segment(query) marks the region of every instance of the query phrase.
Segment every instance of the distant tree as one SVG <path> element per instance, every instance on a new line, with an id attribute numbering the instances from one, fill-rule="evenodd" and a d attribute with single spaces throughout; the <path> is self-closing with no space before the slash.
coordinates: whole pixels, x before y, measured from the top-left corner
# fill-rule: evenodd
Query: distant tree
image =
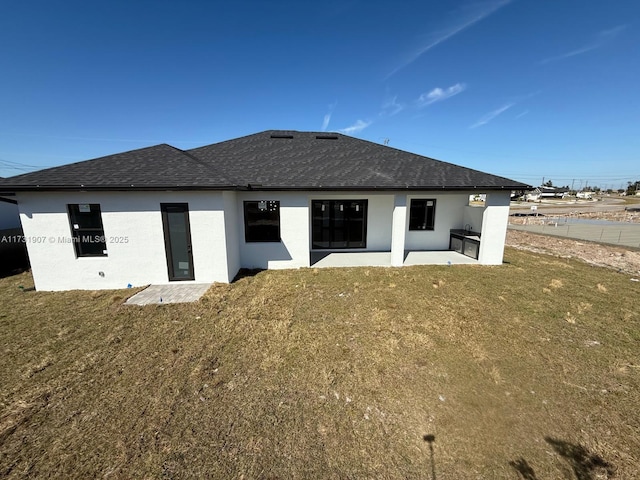
<path id="1" fill-rule="evenodd" d="M 543 186 L 548 187 L 553 187 L 553 185 L 552 180 L 549 180 L 543 184 Z"/>
<path id="2" fill-rule="evenodd" d="M 628 187 L 626 191 L 627 195 L 635 195 L 636 192 L 640 190 L 640 180 L 633 182 L 628 182 Z"/>

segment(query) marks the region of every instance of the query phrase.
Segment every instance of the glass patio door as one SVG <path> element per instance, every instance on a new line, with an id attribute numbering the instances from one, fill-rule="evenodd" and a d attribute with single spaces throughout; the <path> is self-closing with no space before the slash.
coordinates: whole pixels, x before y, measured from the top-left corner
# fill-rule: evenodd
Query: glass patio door
<path id="1" fill-rule="evenodd" d="M 177 203 L 175 204 L 161 204 L 161 206 L 168 271 L 169 281 L 195 280 L 193 262 L 188 208 L 188 204 L 184 203 Z"/>
<path id="2" fill-rule="evenodd" d="M 366 248 L 366 236 L 367 200 L 312 200 L 312 248 L 317 249 L 333 249 Z"/>

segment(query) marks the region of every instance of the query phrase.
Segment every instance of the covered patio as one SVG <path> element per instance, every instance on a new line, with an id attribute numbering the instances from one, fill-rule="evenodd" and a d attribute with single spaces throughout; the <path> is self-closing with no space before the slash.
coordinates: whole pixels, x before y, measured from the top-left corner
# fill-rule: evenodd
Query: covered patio
<path id="1" fill-rule="evenodd" d="M 310 252 L 310 267 L 348 267 L 371 266 L 383 266 L 387 267 L 392 266 L 391 257 L 391 252 Z M 446 250 L 444 251 L 411 251 L 405 252 L 403 266 L 424 265 L 446 265 L 479 264 L 478 260 L 453 251 Z"/>

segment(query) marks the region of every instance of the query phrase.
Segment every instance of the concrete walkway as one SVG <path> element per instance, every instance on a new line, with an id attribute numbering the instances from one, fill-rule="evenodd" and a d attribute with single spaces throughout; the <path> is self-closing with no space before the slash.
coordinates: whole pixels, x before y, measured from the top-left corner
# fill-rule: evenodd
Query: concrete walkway
<path id="1" fill-rule="evenodd" d="M 131 305 L 143 305 L 173 303 L 188 303 L 198 301 L 209 288 L 213 284 L 195 284 L 173 283 L 165 285 L 151 285 L 144 290 L 130 297 L 125 303 Z"/>

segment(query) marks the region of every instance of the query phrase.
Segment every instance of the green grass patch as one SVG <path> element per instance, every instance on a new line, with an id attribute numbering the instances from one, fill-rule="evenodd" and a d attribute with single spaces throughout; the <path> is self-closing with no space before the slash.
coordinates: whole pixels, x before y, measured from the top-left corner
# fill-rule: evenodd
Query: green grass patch
<path id="1" fill-rule="evenodd" d="M 575 261 L 507 249 L 503 266 L 312 269 L 261 272 L 230 285 L 214 285 L 198 303 L 139 307 L 122 305 L 132 290 L 52 293 L 28 291 L 32 278 L 27 274 L 0 279 L 0 386 L 0 477 L 144 478 L 520 478 L 639 478 L 640 466 L 640 314 L 636 304 L 640 287 L 630 277 Z"/>

